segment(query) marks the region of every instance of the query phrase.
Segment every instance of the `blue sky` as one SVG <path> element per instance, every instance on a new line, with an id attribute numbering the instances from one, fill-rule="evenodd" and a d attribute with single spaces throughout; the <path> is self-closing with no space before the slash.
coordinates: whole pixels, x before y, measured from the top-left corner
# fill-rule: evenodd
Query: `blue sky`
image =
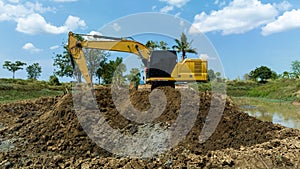
<path id="1" fill-rule="evenodd" d="M 43 72 L 40 79 L 44 80 L 48 80 L 49 76 L 53 74 L 53 57 L 63 51 L 63 43 L 66 43 L 68 32 L 72 31 L 80 33 L 92 33 L 99 32 L 103 34 L 103 27 L 108 24 L 112 24 L 113 28 L 121 37 L 123 28 L 112 22 L 122 17 L 129 15 L 147 12 L 155 12 L 167 14 L 174 17 L 183 19 L 191 25 L 185 32 L 191 36 L 203 32 L 214 47 L 224 68 L 224 75 L 232 79 L 239 77 L 262 65 L 267 66 L 278 73 L 285 71 L 290 71 L 290 65 L 293 60 L 300 60 L 300 0 L 142 0 L 132 0 L 128 1 L 120 0 L 37 0 L 33 1 L 23 0 L 0 0 L 0 36 L 1 34 L 0 49 L 0 78 L 8 78 L 12 77 L 12 73 L 1 68 L 5 60 L 15 61 L 18 60 L 31 64 L 37 62 L 41 64 Z M 16 72 L 16 78 L 27 78 L 25 69 Z M 150 35 L 137 40 L 145 41 L 147 38 L 151 39 Z M 156 41 L 160 41 L 159 37 L 154 36 Z M 207 61 L 214 62 L 209 56 Z M 172 46 L 172 41 L 168 44 Z"/>

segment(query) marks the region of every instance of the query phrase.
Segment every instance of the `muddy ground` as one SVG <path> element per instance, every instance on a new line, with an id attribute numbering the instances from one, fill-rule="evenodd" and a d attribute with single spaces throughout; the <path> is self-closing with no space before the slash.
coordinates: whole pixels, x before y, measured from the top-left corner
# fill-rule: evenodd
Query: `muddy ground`
<path id="1" fill-rule="evenodd" d="M 205 142 L 199 142 L 199 136 L 204 124 L 210 122 L 207 116 L 211 107 L 212 94 L 208 93 L 196 93 L 200 100 L 195 122 L 185 137 L 175 146 L 167 150 L 161 154 L 157 154 L 150 157 L 144 157 L 143 151 L 139 152 L 143 158 L 132 157 L 121 154 L 116 155 L 99 146 L 87 135 L 99 131 L 101 125 L 96 112 L 90 115 L 85 114 L 89 105 L 85 103 L 85 108 L 80 107 L 82 113 L 76 113 L 73 103 L 74 95 L 69 94 L 52 98 L 41 98 L 36 100 L 26 101 L 0 105 L 0 167 L 5 168 L 300 168 L 300 130 L 287 128 L 267 122 L 263 122 L 242 112 L 227 97 L 224 111 L 215 131 Z M 141 130 L 154 130 L 158 126 L 167 129 L 175 123 L 178 116 L 181 102 L 181 96 L 196 94 L 187 92 L 183 94 L 176 90 L 168 88 L 163 89 L 166 95 L 166 106 L 163 113 L 145 124 L 136 121 L 144 121 L 147 116 L 139 117 L 133 113 L 130 119 L 123 117 L 134 110 L 127 104 L 119 104 L 116 109 L 110 88 L 104 87 L 95 91 L 98 105 L 105 121 L 116 130 L 125 135 L 135 136 L 145 132 Z M 142 112 L 152 108 L 149 99 L 150 90 L 130 91 L 130 101 L 135 109 Z M 75 97 L 81 102 L 89 103 L 89 98 Z M 149 149 L 155 149 L 157 145 L 153 144 L 148 144 L 145 151 Z M 138 151 L 135 147 L 127 146 L 129 152 Z M 115 140 L 108 140 L 113 149 Z M 120 106 L 124 114 L 119 114 Z M 192 112 L 187 107 L 186 112 Z M 191 101 L 191 105 L 196 104 Z M 85 122 L 82 126 L 81 122 Z"/>

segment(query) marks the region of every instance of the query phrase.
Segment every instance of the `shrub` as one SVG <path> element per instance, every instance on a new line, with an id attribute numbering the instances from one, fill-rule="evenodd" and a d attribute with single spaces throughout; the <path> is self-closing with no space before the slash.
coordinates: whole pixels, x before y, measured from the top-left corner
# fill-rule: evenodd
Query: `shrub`
<path id="1" fill-rule="evenodd" d="M 54 75 L 51 75 L 49 79 L 49 84 L 54 86 L 58 86 L 61 85 L 58 78 Z"/>

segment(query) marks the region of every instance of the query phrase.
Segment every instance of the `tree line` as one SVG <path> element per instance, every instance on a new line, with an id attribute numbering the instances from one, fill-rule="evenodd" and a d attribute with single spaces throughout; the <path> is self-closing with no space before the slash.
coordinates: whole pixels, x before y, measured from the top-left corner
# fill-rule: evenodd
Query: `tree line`
<path id="1" fill-rule="evenodd" d="M 82 49 L 86 58 L 88 68 L 91 79 L 97 79 L 99 84 L 111 84 L 113 81 L 119 84 L 123 84 L 127 81 L 133 82 L 136 84 L 140 82 L 141 76 L 140 72 L 138 68 L 133 68 L 128 75 L 124 76 L 122 74 L 126 71 L 126 67 L 123 63 L 123 59 L 117 56 L 115 60 L 110 59 L 111 53 L 102 50 L 94 49 Z M 77 81 L 81 82 L 82 76 L 77 66 L 72 65 L 71 57 L 65 44 L 63 54 L 56 54 L 53 65 L 55 68 L 52 76 L 50 76 L 49 81 L 53 81 L 55 84 L 59 84 L 57 77 L 75 77 Z M 252 80 L 261 82 L 265 82 L 269 79 L 287 78 L 286 79 L 300 78 L 300 61 L 296 60 L 291 63 L 291 72 L 286 71 L 281 74 L 278 74 L 266 66 L 260 66 L 244 75 L 244 80 Z M 187 53 L 197 54 L 196 48 L 192 48 L 192 41 L 188 41 L 186 36 L 183 32 L 179 39 L 174 39 L 176 44 L 169 48 L 167 43 L 163 41 L 158 42 L 151 40 L 148 41 L 144 44 L 151 50 L 155 50 L 159 49 L 164 50 L 170 50 L 171 48 L 181 55 L 182 61 L 187 57 Z M 15 78 L 15 72 L 24 69 L 22 68 L 28 64 L 20 61 L 12 62 L 6 60 L 2 67 L 13 73 L 12 78 Z M 42 73 L 42 69 L 39 63 L 34 63 L 26 67 L 27 75 L 28 79 L 38 79 Z M 213 70 L 209 68 L 208 73 L 209 82 L 210 81 L 221 78 L 221 73 Z M 81 36 L 77 36 L 78 40 L 84 40 Z"/>
<path id="2" fill-rule="evenodd" d="M 300 78 L 300 61 L 296 60 L 294 62 L 293 60 L 290 66 L 291 68 L 291 72 L 285 71 L 281 74 L 278 74 L 270 68 L 266 66 L 261 66 L 256 68 L 248 73 L 244 75 L 244 79 L 247 80 L 251 80 L 260 82 L 264 83 L 268 81 L 266 80 L 273 79 L 273 80 L 281 78 L 282 79 L 295 79 Z"/>
<path id="3" fill-rule="evenodd" d="M 5 61 L 4 65 L 3 63 L 3 68 L 8 70 L 9 71 L 13 73 L 12 77 L 14 80 L 15 76 L 15 72 L 23 69 L 23 66 L 27 65 L 26 63 L 19 61 L 12 62 L 10 61 Z M 39 77 L 40 77 L 42 70 L 40 65 L 38 64 L 40 63 L 33 63 L 33 64 L 26 67 L 27 75 L 28 79 L 35 79 L 35 80 Z"/>

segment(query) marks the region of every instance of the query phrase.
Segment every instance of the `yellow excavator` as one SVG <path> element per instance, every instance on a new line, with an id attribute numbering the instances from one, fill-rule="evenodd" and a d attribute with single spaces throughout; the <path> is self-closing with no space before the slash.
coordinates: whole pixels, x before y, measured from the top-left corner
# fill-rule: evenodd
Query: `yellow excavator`
<path id="1" fill-rule="evenodd" d="M 145 80 L 146 84 L 151 84 L 151 89 L 161 86 L 168 86 L 175 87 L 175 82 L 204 82 L 208 80 L 207 69 L 207 61 L 201 59 L 191 58 L 185 59 L 179 62 L 178 63 L 177 58 L 176 51 L 166 50 L 151 50 L 143 44 L 134 40 L 127 38 L 119 38 L 95 35 L 76 34 L 72 32 L 69 32 L 68 43 L 68 50 L 71 56 L 71 61 L 74 62 L 75 61 L 79 68 L 86 82 L 91 85 L 91 80 L 85 58 L 82 48 L 91 48 L 110 51 L 114 51 L 132 53 L 136 55 L 140 58 L 143 63 L 145 67 Z M 76 37 L 81 36 L 92 36 L 94 40 L 80 40 Z"/>

